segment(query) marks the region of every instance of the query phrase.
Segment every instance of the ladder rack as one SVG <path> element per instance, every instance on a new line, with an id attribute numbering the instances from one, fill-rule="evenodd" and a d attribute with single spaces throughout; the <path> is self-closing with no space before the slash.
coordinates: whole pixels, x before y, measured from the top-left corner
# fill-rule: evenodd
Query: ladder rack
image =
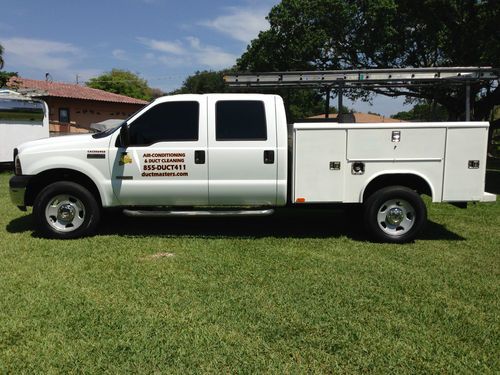
<path id="1" fill-rule="evenodd" d="M 423 86 L 442 83 L 447 85 L 454 84 L 462 84 L 466 82 L 486 82 L 499 79 L 500 74 L 499 70 L 489 67 L 451 67 L 447 68 L 419 68 L 385 69 L 340 70 L 324 71 L 265 72 L 261 73 L 237 73 L 224 76 L 225 83 L 230 87 L 267 87 L 271 88 L 286 87 L 328 87 L 361 88 L 408 87 Z"/>
<path id="2" fill-rule="evenodd" d="M 465 113 L 466 121 L 470 121 L 471 115 L 471 83 L 483 84 L 500 79 L 500 69 L 489 67 L 439 67 L 437 68 L 410 68 L 376 69 L 313 71 L 270 72 L 254 73 L 239 73 L 224 75 L 224 81 L 229 87 L 242 88 L 258 87 L 263 88 L 314 88 L 324 90 L 326 95 L 325 116 L 328 117 L 331 90 L 337 91 L 339 114 L 340 114 L 344 89 L 363 89 L 367 90 L 374 89 L 430 87 L 440 85 L 452 86 L 465 84 Z"/>

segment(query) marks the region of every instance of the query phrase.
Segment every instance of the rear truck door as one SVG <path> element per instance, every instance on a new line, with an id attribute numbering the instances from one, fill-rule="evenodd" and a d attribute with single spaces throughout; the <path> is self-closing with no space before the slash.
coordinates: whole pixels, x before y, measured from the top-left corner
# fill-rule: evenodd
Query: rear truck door
<path id="1" fill-rule="evenodd" d="M 110 164 L 113 190 L 121 205 L 134 206 L 165 205 L 169 206 L 204 205 L 208 204 L 208 187 L 206 105 L 206 97 L 194 95 L 161 99 L 129 122 L 130 144 L 127 148 L 110 146 Z"/>
<path id="2" fill-rule="evenodd" d="M 208 98 L 208 138 L 209 152 L 208 156 L 209 180 L 209 205 L 245 205 L 260 206 L 275 205 L 277 197 L 277 144 L 275 100 L 273 96 L 253 95 L 245 94 L 244 96 L 236 95 L 213 95 Z"/>

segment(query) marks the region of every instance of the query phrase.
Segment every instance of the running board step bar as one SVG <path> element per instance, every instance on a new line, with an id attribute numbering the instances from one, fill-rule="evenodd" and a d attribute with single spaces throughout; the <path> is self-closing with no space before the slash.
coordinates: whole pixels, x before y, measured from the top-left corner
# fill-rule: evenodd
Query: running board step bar
<path id="1" fill-rule="evenodd" d="M 187 211 L 183 211 L 169 210 L 165 211 L 157 210 L 136 210 L 124 209 L 123 211 L 124 215 L 131 217 L 182 217 L 201 216 L 205 217 L 210 216 L 214 217 L 239 216 L 251 217 L 252 216 L 268 216 L 274 213 L 274 209 L 250 210 L 228 210 L 224 211 L 220 210 L 209 210 Z"/>

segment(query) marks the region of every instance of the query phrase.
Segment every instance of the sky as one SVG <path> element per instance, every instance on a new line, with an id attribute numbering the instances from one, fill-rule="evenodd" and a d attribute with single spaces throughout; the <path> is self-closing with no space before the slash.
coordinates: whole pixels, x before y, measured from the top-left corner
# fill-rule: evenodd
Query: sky
<path id="1" fill-rule="evenodd" d="M 9 16 L 0 18 L 0 43 L 4 48 L 5 70 L 18 72 L 20 76 L 33 79 L 45 79 L 45 74 L 49 73 L 54 81 L 80 83 L 114 68 L 130 70 L 148 81 L 149 85 L 168 92 L 180 87 L 188 76 L 200 70 L 216 70 L 231 67 L 245 50 L 250 41 L 258 36 L 259 32 L 270 27 L 265 17 L 279 0 L 213 0 L 205 1 L 183 0 L 43 0 L 2 0 L 2 13 Z M 395 100 L 378 95 L 371 103 L 343 101 L 345 105 L 359 111 L 380 113 L 387 116 L 408 108 L 403 106 L 403 99 Z"/>

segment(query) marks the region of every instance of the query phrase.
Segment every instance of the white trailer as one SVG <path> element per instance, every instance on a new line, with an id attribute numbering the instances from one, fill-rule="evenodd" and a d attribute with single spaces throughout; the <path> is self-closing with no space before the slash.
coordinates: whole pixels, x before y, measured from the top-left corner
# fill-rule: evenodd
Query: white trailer
<path id="1" fill-rule="evenodd" d="M 20 144 L 25 142 L 49 137 L 48 107 L 44 101 L 27 97 L 10 90 L 0 90 L 0 163 L 13 163 L 13 150 Z"/>

